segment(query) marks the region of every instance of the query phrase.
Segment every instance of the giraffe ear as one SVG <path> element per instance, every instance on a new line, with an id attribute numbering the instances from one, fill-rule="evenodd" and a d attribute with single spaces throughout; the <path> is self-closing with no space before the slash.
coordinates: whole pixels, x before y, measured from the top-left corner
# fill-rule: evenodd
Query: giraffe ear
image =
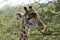
<path id="1" fill-rule="evenodd" d="M 16 14 L 17 18 L 18 19 L 22 18 L 22 15 L 19 13 Z"/>
<path id="2" fill-rule="evenodd" d="M 27 7 L 24 6 L 24 9 L 27 13 Z"/>

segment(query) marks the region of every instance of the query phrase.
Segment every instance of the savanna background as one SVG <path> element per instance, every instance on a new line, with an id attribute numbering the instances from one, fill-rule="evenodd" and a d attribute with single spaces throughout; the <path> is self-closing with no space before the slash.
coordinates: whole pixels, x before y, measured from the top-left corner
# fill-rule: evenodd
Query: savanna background
<path id="1" fill-rule="evenodd" d="M 30 4 L 33 8 L 39 15 L 41 19 L 45 24 L 47 28 L 46 31 L 51 30 L 51 31 L 56 31 L 56 32 L 53 32 L 53 34 L 55 34 L 55 33 L 59 35 L 43 35 L 36 29 L 31 28 L 31 30 L 29 31 L 30 33 L 29 33 L 29 40 L 60 40 L 60 0 L 26 0 L 24 1 L 24 0 L 21 1 L 21 0 L 16 0 L 16 3 L 15 0 L 14 1 L 13 0 L 0 0 L 0 40 L 19 40 L 20 37 L 20 30 L 22 27 L 21 23 L 22 23 L 22 19 L 17 19 L 16 14 L 17 12 L 20 12 L 21 14 L 24 14 L 24 10 L 23 9 L 24 6 L 27 6 L 28 7 Z M 17 1 L 19 1 L 17 2 Z M 23 2 L 22 2 L 23 1 Z"/>

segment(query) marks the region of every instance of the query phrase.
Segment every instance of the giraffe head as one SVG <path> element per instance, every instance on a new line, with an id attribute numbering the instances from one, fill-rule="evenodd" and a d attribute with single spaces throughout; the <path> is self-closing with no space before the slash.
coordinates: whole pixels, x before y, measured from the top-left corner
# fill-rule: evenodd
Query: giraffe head
<path id="1" fill-rule="evenodd" d="M 29 26 L 33 27 L 31 26 L 36 27 L 42 29 L 44 29 L 44 25 L 45 26 L 43 22 L 41 21 L 42 20 L 37 17 L 37 13 L 33 10 L 32 6 L 29 6 L 29 11 L 26 6 L 25 8 L 24 6 L 25 13 L 22 17 L 22 15 L 18 13 L 17 15 L 20 17 L 25 18 L 23 19 L 28 19 L 24 21 L 28 22 Z"/>

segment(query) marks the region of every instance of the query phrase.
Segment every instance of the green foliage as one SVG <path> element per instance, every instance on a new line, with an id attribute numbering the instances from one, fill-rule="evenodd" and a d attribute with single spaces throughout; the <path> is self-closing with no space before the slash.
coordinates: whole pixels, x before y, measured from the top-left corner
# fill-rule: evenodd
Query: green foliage
<path id="1" fill-rule="evenodd" d="M 20 5 L 21 6 L 13 7 L 7 7 L 2 10 L 0 10 L 0 40 L 19 40 L 20 35 L 20 31 L 22 26 L 21 23 L 22 25 L 22 19 L 17 19 L 16 14 L 16 12 L 19 12 L 24 13 L 23 7 Z M 40 18 L 45 24 L 48 28 L 46 29 L 49 30 L 56 31 L 60 31 L 60 1 L 56 1 L 58 2 L 55 2 L 47 4 L 43 4 L 35 3 L 33 4 L 33 8 L 36 10 L 40 17 Z M 29 32 L 29 40 L 60 40 L 60 35 L 55 35 L 57 36 L 53 35 L 47 35 L 43 35 L 36 29 L 31 28 Z M 56 32 L 57 33 L 60 33 L 60 32 Z M 54 34 L 55 32 L 53 33 Z"/>

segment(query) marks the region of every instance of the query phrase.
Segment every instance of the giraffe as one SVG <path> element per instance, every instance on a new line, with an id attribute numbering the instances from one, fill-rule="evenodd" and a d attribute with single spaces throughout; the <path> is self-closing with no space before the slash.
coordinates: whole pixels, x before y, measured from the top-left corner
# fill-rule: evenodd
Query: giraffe
<path id="1" fill-rule="evenodd" d="M 25 8 L 24 6 L 25 13 L 26 14 L 22 15 L 18 13 L 17 15 L 19 19 L 20 17 L 23 18 L 22 23 L 22 27 L 21 31 L 20 40 L 28 40 L 28 31 L 30 27 L 35 28 L 37 28 L 39 30 L 43 30 L 45 26 L 45 25 L 42 21 L 42 20 L 38 18 L 37 13 L 33 10 L 32 6 L 29 6 L 29 11 L 26 6 Z M 39 31 L 42 33 L 44 32 Z"/>

